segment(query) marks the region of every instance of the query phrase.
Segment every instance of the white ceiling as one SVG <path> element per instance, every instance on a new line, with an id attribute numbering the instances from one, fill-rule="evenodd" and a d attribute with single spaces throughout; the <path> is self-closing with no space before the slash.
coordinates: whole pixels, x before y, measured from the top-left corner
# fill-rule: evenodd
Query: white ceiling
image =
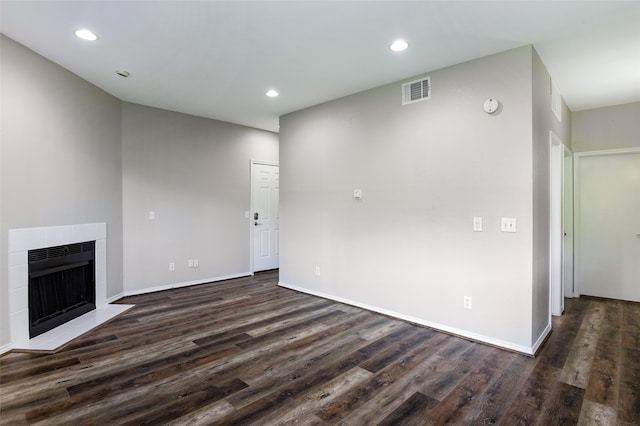
<path id="1" fill-rule="evenodd" d="M 370 88 L 523 45 L 533 44 L 572 111 L 640 101 L 640 1 L 233 1 L 49 1 L 0 0 L 1 32 L 123 100 L 273 131 L 277 131 L 280 115 Z M 80 41 L 73 33 L 80 28 L 89 28 L 100 36 L 97 42 Z M 398 37 L 411 43 L 404 53 L 392 53 L 387 46 Z M 272 87 L 281 92 L 279 98 L 268 98 L 263 94 Z M 114 74 L 117 68 L 131 72 L 127 79 Z"/>

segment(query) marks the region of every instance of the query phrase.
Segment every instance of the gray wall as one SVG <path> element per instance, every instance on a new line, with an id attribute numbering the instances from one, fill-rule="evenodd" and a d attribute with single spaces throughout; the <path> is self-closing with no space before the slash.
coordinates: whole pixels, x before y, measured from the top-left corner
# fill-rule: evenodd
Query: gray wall
<path id="1" fill-rule="evenodd" d="M 532 128 L 532 47 L 524 47 L 430 73 L 433 99 L 402 107 L 400 83 L 391 84 L 281 117 L 280 145 L 281 185 L 281 242 L 280 279 L 283 284 L 399 314 L 432 324 L 519 348 L 530 348 L 532 340 L 533 179 Z M 517 217 L 517 234 L 500 232 L 500 217 Z M 498 98 L 503 105 L 494 115 L 487 115 L 481 107 L 488 97 Z M 484 233 L 472 232 L 472 217 L 484 217 Z M 473 296 L 473 310 L 462 309 L 464 295 Z M 353 188 L 363 189 L 363 200 L 355 201 L 352 197 Z M 315 276 L 315 266 L 321 266 L 321 276 Z"/>
<path id="2" fill-rule="evenodd" d="M 250 273 L 250 224 L 243 214 L 250 209 L 250 160 L 278 162 L 278 135 L 273 133 L 217 121 L 128 103 L 123 104 L 123 195 L 124 239 L 124 292 L 131 293 L 147 289 L 246 274 Z M 199 268 L 187 268 L 187 260 L 195 258 L 199 260 Z M 168 262 L 176 262 L 176 272 L 169 272 Z M 155 220 L 149 220 L 149 211 L 155 212 Z"/>
<path id="3" fill-rule="evenodd" d="M 572 146 L 574 152 L 640 147 L 640 102 L 574 112 L 572 114 Z"/>
<path id="4" fill-rule="evenodd" d="M 0 165 L 0 215 L 1 221 L 0 268 L 0 348 L 9 345 L 7 242 L 9 229 L 100 222 L 106 222 L 108 231 L 108 297 L 127 292 L 143 292 L 162 286 L 249 273 L 249 223 L 243 212 L 250 209 L 250 159 L 278 162 L 278 136 L 272 133 L 216 121 L 121 102 L 82 79 L 8 38 L 0 36 L 2 87 Z M 199 258 L 200 268 L 186 269 L 188 258 Z M 169 274 L 168 261 L 176 261 L 176 272 Z M 152 222 L 147 219 L 152 209 L 158 217 Z"/>
<path id="5" fill-rule="evenodd" d="M 101 222 L 106 222 L 108 233 L 107 271 L 108 277 L 107 291 L 109 297 L 122 292 L 122 201 L 121 102 L 73 74 L 4 36 L 0 36 L 2 99 L 1 218 L 1 255 L 0 298 L 0 347 L 9 343 L 7 306 L 8 282 L 6 253 L 9 229 Z"/>
<path id="6" fill-rule="evenodd" d="M 562 102 L 561 122 L 551 110 L 551 77 L 534 48 L 532 54 L 533 126 L 533 205 L 534 212 L 533 233 L 533 268 L 532 307 L 532 345 L 540 337 L 549 323 L 549 297 L 550 293 L 549 280 L 550 208 L 550 133 L 551 129 L 569 148 L 571 141 L 571 114 L 564 102 Z"/>

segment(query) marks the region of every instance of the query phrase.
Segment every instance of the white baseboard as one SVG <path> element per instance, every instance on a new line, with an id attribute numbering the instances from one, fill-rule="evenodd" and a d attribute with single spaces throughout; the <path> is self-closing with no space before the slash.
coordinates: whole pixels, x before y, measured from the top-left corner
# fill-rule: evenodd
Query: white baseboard
<path id="1" fill-rule="evenodd" d="M 129 296 L 145 294 L 161 291 L 190 286 L 195 285 L 208 283 L 244 277 L 252 276 L 252 272 L 245 272 L 224 276 L 215 277 L 179 283 L 170 284 L 142 289 L 138 290 L 126 291 L 123 292 L 120 297 L 124 297 Z"/>
<path id="2" fill-rule="evenodd" d="M 552 326 L 550 322 L 545 329 L 541 334 L 535 343 L 532 348 L 532 354 L 536 354 L 551 332 L 552 330 Z"/>
<path id="3" fill-rule="evenodd" d="M 106 301 L 107 304 L 110 304 L 124 297 L 124 292 L 122 292 L 114 296 L 107 298 Z"/>
<path id="4" fill-rule="evenodd" d="M 465 338 L 528 355 L 535 355 L 536 346 L 530 347 L 516 344 L 469 331 L 448 326 L 392 311 L 382 308 L 362 303 L 348 299 L 328 294 L 307 289 L 283 282 L 278 282 L 279 286 L 304 293 L 350 305 L 364 309 L 424 326 Z M 535 344 L 539 346 L 544 340 L 543 336 Z M 545 337 L 547 333 L 543 333 Z"/>
<path id="5" fill-rule="evenodd" d="M 0 346 L 0 356 L 12 350 L 13 349 L 13 345 L 10 343 L 9 343 L 2 346 Z"/>

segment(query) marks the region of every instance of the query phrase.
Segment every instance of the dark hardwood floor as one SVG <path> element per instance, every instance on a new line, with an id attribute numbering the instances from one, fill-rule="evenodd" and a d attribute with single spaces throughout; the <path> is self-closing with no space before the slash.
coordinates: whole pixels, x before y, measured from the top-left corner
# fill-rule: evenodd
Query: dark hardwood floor
<path id="1" fill-rule="evenodd" d="M 0 423 L 5 425 L 42 424 L 46 425 L 271 424 L 417 425 L 466 424 L 543 425 L 578 424 L 640 425 L 640 304 L 591 298 L 567 299 L 565 316 L 554 318 L 553 333 L 535 359 L 427 329 L 367 311 L 277 287 L 277 271 L 251 277 L 125 298 L 122 303 L 136 303 L 134 308 L 54 354 L 10 353 L 0 358 Z"/>

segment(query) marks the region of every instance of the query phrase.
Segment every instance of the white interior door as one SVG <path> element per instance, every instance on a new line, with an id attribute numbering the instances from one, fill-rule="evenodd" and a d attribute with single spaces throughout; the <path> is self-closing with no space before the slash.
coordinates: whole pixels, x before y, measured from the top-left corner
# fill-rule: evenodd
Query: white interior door
<path id="1" fill-rule="evenodd" d="M 575 166 L 577 170 L 576 191 L 576 268 L 575 280 L 578 290 L 582 294 L 640 302 L 640 150 L 635 149 L 624 153 L 610 152 L 577 155 Z"/>
<path id="2" fill-rule="evenodd" d="M 253 162 L 252 167 L 252 212 L 251 216 L 253 252 L 253 272 L 279 268 L 279 167 L 275 165 L 258 163 Z"/>

